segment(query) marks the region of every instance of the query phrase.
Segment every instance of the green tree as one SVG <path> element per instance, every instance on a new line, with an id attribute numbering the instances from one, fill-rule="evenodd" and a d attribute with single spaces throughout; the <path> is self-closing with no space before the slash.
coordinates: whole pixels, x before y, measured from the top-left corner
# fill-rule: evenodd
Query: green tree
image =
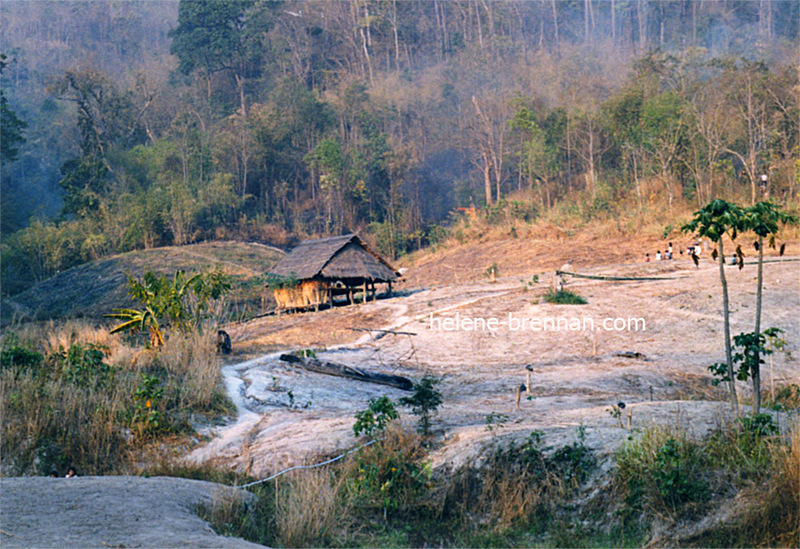
<path id="1" fill-rule="evenodd" d="M 245 84 L 248 79 L 258 76 L 264 63 L 264 55 L 267 50 L 264 43 L 265 36 L 273 24 L 273 12 L 282 3 L 277 1 L 233 0 L 181 0 L 178 11 L 178 25 L 169 34 L 173 40 L 170 49 L 171 53 L 177 56 L 179 63 L 178 70 L 184 74 L 200 72 L 206 80 L 209 99 L 211 95 L 211 84 L 214 73 L 228 71 L 236 81 L 241 113 L 246 116 Z"/>
<path id="2" fill-rule="evenodd" d="M 521 107 L 511 121 L 511 126 L 521 137 L 520 149 L 517 153 L 521 172 L 532 187 L 534 180 L 538 180 L 543 196 L 542 201 L 547 207 L 551 207 L 550 181 L 559 174 L 560 168 L 557 148 L 547 139 L 546 133 L 540 126 L 533 111 L 526 107 Z"/>
<path id="3" fill-rule="evenodd" d="M 755 204 L 744 211 L 743 223 L 745 229 L 753 231 L 757 235 L 758 263 L 755 328 L 754 333 L 757 337 L 761 337 L 761 318 L 762 304 L 764 239 L 768 238 L 771 246 L 775 248 L 775 238 L 781 225 L 792 224 L 797 224 L 797 218 L 778 208 L 774 203 L 763 201 Z M 761 340 L 754 348 L 753 366 L 751 374 L 755 399 L 754 414 L 760 413 L 761 400 L 760 379 L 760 362 L 759 355 L 764 346 Z"/>
<path id="4" fill-rule="evenodd" d="M 402 397 L 399 401 L 401 405 L 412 408 L 412 412 L 419 417 L 419 430 L 424 436 L 429 434 L 431 415 L 435 413 L 443 401 L 443 397 L 440 391 L 436 387 L 442 380 L 429 375 L 425 375 L 420 382 L 414 385 L 414 394 L 410 397 Z"/>
<path id="5" fill-rule="evenodd" d="M 19 150 L 19 146 L 25 143 L 25 139 L 23 133 L 27 127 L 27 123 L 18 117 L 16 113 L 9 106 L 4 90 L 0 86 L 0 164 L 12 162 L 16 160 Z M 0 77 L 8 63 L 6 54 L 0 53 Z"/>
<path id="6" fill-rule="evenodd" d="M 739 410 L 738 400 L 736 392 L 731 343 L 729 300 L 724 260 L 723 237 L 727 234 L 733 242 L 742 229 L 743 223 L 743 211 L 736 205 L 720 199 L 716 199 L 705 206 L 694 214 L 694 219 L 681 227 L 681 232 L 693 233 L 717 243 L 717 255 L 722 291 L 724 323 L 724 330 L 727 376 L 730 392 L 732 407 L 738 416 Z"/>

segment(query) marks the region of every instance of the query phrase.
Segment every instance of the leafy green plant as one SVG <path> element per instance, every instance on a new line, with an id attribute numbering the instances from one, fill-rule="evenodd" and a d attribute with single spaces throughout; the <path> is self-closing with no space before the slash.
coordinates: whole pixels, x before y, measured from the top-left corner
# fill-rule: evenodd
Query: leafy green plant
<path id="1" fill-rule="evenodd" d="M 348 476 L 349 491 L 353 500 L 363 506 L 381 508 L 385 517 L 391 511 L 407 509 L 413 506 L 426 491 L 432 472 L 429 464 L 422 461 L 424 454 L 421 441 L 417 435 L 394 428 L 388 430 L 382 440 L 357 452 L 353 464 L 354 468 Z"/>
<path id="2" fill-rule="evenodd" d="M 197 273 L 187 278 L 183 270 L 178 270 L 172 279 L 157 275 L 150 271 L 146 272 L 141 280 L 128 275 L 128 292 L 130 296 L 141 303 L 144 308 L 138 309 L 114 309 L 115 312 L 104 316 L 124 321 L 113 329 L 109 332 L 136 331 L 149 330 L 151 348 L 163 347 L 164 343 L 164 326 L 169 325 L 184 330 L 199 328 L 203 314 L 210 299 L 218 299 L 231 289 L 230 279 L 225 275 L 216 271 L 207 274 Z M 195 303 L 193 308 L 189 307 L 186 299 L 190 294 L 194 296 Z"/>
<path id="3" fill-rule="evenodd" d="M 148 375 L 143 373 L 141 376 L 141 382 L 133 394 L 134 410 L 131 419 L 131 424 L 140 437 L 145 437 L 156 433 L 166 428 L 166 423 L 164 415 L 157 407 L 164 395 L 164 388 L 160 387 L 161 381 L 157 376 Z"/>
<path id="4" fill-rule="evenodd" d="M 745 381 L 757 375 L 761 365 L 765 361 L 761 358 L 773 353 L 772 347 L 767 346 L 768 341 L 774 341 L 782 331 L 778 328 L 772 327 L 759 334 L 753 332 L 739 334 L 733 337 L 734 351 L 732 358 L 734 366 L 733 373 L 738 380 Z M 715 363 L 708 368 L 717 379 L 711 380 L 714 385 L 732 380 L 726 363 Z"/>
<path id="5" fill-rule="evenodd" d="M 5 369 L 13 367 L 18 367 L 23 369 L 34 370 L 42 363 L 44 358 L 42 354 L 32 349 L 26 344 L 21 341 L 15 334 L 9 333 L 4 339 L 0 348 L 0 368 Z"/>
<path id="6" fill-rule="evenodd" d="M 84 346 L 78 343 L 73 343 L 67 351 L 60 349 L 51 359 L 57 363 L 68 380 L 75 385 L 98 388 L 105 386 L 113 380 L 114 369 L 104 361 L 109 351 L 106 346 L 91 344 Z"/>
<path id="7" fill-rule="evenodd" d="M 692 502 L 705 501 L 709 496 L 708 486 L 696 473 L 692 446 L 670 437 L 657 451 L 652 472 L 654 480 L 665 503 L 671 508 L 675 508 L 685 503 Z"/>
<path id="8" fill-rule="evenodd" d="M 564 289 L 556 291 L 550 289 L 543 296 L 544 301 L 554 304 L 561 304 L 582 305 L 587 303 L 587 300 L 578 294 L 574 292 Z"/>
<path id="9" fill-rule="evenodd" d="M 436 413 L 443 400 L 443 395 L 435 388 L 441 381 L 440 379 L 426 374 L 419 383 L 414 385 L 414 394 L 410 397 L 403 397 L 399 400 L 400 404 L 411 408 L 413 414 L 419 416 L 418 430 L 424 435 L 429 435 L 431 416 Z"/>
<path id="10" fill-rule="evenodd" d="M 399 417 L 395 407 L 391 400 L 387 396 L 383 396 L 377 399 L 370 399 L 368 409 L 357 412 L 355 416 L 356 421 L 353 427 L 354 435 L 357 437 L 363 434 L 369 438 L 385 430 L 389 422 Z"/>
<path id="11" fill-rule="evenodd" d="M 707 464 L 699 444 L 662 428 L 651 428 L 645 430 L 640 437 L 625 444 L 616 454 L 616 468 L 614 474 L 614 483 L 623 496 L 625 505 L 629 509 L 643 510 L 654 515 L 678 513 L 682 514 L 691 508 L 690 504 L 702 503 L 709 498 L 710 491 L 703 474 Z"/>
<path id="12" fill-rule="evenodd" d="M 778 429 L 771 415 L 763 413 L 759 413 L 739 418 L 738 421 L 742 426 L 744 432 L 750 436 L 759 437 L 771 436 L 777 433 Z"/>
<path id="13" fill-rule="evenodd" d="M 486 416 L 485 422 L 486 426 L 486 430 L 494 436 L 501 430 L 505 427 L 505 423 L 507 423 L 509 419 L 509 416 L 505 414 L 494 412 L 492 412 Z"/>

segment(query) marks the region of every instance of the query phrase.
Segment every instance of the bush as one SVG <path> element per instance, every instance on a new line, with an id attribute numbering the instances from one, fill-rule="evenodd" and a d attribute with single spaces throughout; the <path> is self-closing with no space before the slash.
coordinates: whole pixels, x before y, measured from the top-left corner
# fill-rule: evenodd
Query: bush
<path id="1" fill-rule="evenodd" d="M 100 388 L 105 386 L 113 380 L 114 369 L 104 361 L 109 349 L 104 346 L 90 343 L 85 346 L 79 343 L 73 343 L 66 352 L 62 348 L 49 359 L 55 362 L 56 367 L 62 371 L 68 381 L 78 386 Z"/>
<path id="2" fill-rule="evenodd" d="M 544 301 L 553 304 L 561 304 L 582 305 L 587 303 L 587 300 L 578 294 L 568 290 L 563 290 L 553 291 L 552 289 L 547 291 L 543 297 Z"/>
<path id="3" fill-rule="evenodd" d="M 442 394 L 435 388 L 442 380 L 426 374 L 419 383 L 414 385 L 414 395 L 410 397 L 402 397 L 399 401 L 401 405 L 411 407 L 413 413 L 419 417 L 418 429 L 424 436 L 429 434 L 431 415 L 435 413 L 438 408 L 441 404 L 443 399 Z"/>
<path id="4" fill-rule="evenodd" d="M 640 439 L 629 441 L 616 453 L 616 469 L 614 473 L 614 481 L 617 491 L 622 494 L 625 505 L 632 510 L 641 510 L 650 515 L 665 515 L 681 514 L 692 509 L 687 504 L 701 503 L 709 498 L 709 489 L 702 475 L 705 464 L 701 450 L 698 444 L 687 439 L 680 433 L 674 433 L 662 428 L 651 428 L 644 431 Z"/>
<path id="5" fill-rule="evenodd" d="M 361 449 L 355 453 L 345 469 L 350 502 L 367 509 L 381 510 L 385 517 L 390 511 L 407 512 L 416 507 L 425 493 L 431 476 L 429 464 L 423 463 L 422 459 L 425 453 L 421 438 L 398 427 L 387 430 L 385 438 L 376 443 Z"/>
<path id="6" fill-rule="evenodd" d="M 369 437 L 385 430 L 390 421 L 398 418 L 399 416 L 393 403 L 388 397 L 383 396 L 377 399 L 370 399 L 368 409 L 357 412 L 355 416 L 356 421 L 353 427 L 354 435 L 357 437 L 363 434 Z"/>
<path id="7" fill-rule="evenodd" d="M 43 362 L 43 354 L 29 348 L 29 346 L 20 341 L 15 334 L 11 333 L 5 338 L 0 349 L 0 368 L 5 369 L 15 367 L 25 370 L 34 370 Z"/>
<path id="8" fill-rule="evenodd" d="M 0 413 L 3 419 L 0 435 L 1 473 L 17 475 L 49 473 L 51 469 L 63 470 L 70 464 L 82 474 L 126 473 L 136 466 L 137 452 L 144 451 L 143 440 L 163 441 L 167 433 L 190 428 L 190 417 L 199 413 L 215 416 L 231 410 L 232 406 L 225 395 L 219 373 L 219 363 L 213 349 L 213 335 L 175 334 L 158 353 L 136 352 L 124 345 L 119 337 L 71 321 L 59 327 L 26 328 L 30 342 L 23 345 L 16 336 L 7 336 L 2 343 L 0 378 Z"/>

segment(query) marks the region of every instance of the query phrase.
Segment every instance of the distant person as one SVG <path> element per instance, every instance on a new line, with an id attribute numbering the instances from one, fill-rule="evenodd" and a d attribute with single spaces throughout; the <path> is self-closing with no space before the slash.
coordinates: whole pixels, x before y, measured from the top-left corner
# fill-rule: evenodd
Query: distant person
<path id="1" fill-rule="evenodd" d="M 661 261 L 662 259 L 662 255 L 660 250 L 659 249 L 656 253 L 655 258 L 656 261 Z"/>
<path id="2" fill-rule="evenodd" d="M 673 254 L 673 246 L 672 242 L 669 242 L 668 247 L 667 254 L 668 252 L 668 259 L 671 259 Z"/>
<path id="3" fill-rule="evenodd" d="M 65 477 L 66 478 L 73 478 L 77 477 L 77 473 L 75 469 L 72 467 L 70 467 Z"/>
<path id="4" fill-rule="evenodd" d="M 58 477 L 58 473 L 56 470 L 52 470 L 49 475 L 50 478 L 56 478 Z"/>
<path id="5" fill-rule="evenodd" d="M 645 256 L 645 262 L 650 262 L 651 260 L 649 253 L 648 251 Z"/>
<path id="6" fill-rule="evenodd" d="M 229 335 L 226 331 L 222 330 L 218 330 L 216 348 L 216 352 L 227 355 L 231 353 L 232 349 L 231 339 Z"/>
<path id="7" fill-rule="evenodd" d="M 701 254 L 702 250 L 702 244 L 699 240 L 694 247 L 694 254 L 699 258 Z"/>

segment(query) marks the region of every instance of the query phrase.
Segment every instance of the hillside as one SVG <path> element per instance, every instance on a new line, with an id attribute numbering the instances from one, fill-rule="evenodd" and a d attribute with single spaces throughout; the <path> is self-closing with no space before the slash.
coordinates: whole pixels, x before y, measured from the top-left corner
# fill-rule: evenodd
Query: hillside
<path id="1" fill-rule="evenodd" d="M 60 273 L 15 296 L 3 300 L 2 324 L 18 320 L 33 319 L 37 320 L 78 317 L 99 318 L 116 307 L 125 307 L 133 304 L 127 294 L 125 282 L 128 273 L 138 277 L 148 270 L 171 276 L 178 268 L 188 272 L 219 268 L 234 279 L 234 287 L 231 297 L 232 307 L 243 314 L 247 311 L 258 313 L 261 305 L 261 275 L 283 255 L 278 249 L 256 243 L 224 242 L 207 242 L 188 246 L 156 248 L 120 254 L 78 266 Z"/>

